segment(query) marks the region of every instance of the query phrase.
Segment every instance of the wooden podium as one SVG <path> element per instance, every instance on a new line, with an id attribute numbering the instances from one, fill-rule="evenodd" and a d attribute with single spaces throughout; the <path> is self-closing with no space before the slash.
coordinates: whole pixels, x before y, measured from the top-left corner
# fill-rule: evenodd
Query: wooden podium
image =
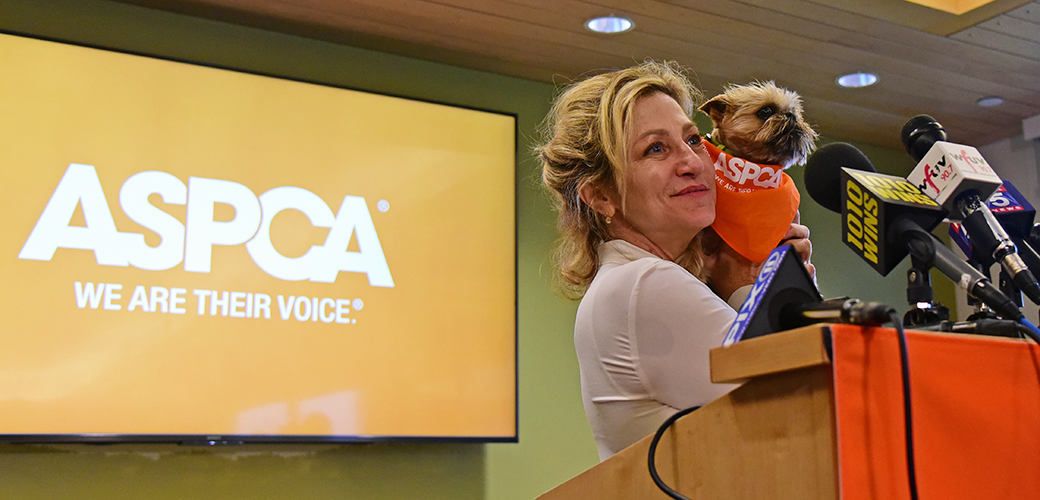
<path id="1" fill-rule="evenodd" d="M 885 500 L 909 498 L 899 352 L 895 330 L 841 325 L 816 325 L 743 341 L 711 351 L 712 379 L 716 382 L 745 382 L 739 388 L 677 421 L 659 442 L 656 459 L 659 475 L 673 489 L 691 499 L 800 499 Z M 908 331 L 917 484 L 920 499 L 1040 499 L 1040 345 L 1014 339 Z M 669 499 L 652 481 L 647 467 L 649 436 L 541 496 L 538 500 L 579 499 Z"/>

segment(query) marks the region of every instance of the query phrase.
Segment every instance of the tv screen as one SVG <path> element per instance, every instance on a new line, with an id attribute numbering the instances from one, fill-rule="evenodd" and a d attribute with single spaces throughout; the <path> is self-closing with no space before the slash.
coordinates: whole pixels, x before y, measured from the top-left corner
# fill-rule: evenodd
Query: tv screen
<path id="1" fill-rule="evenodd" d="M 0 442 L 310 442 L 388 440 L 514 441 L 517 435 L 515 194 L 516 124 L 513 116 L 11 35 L 0 33 L 0 210 L 4 215 L 0 251 L 0 331 Z"/>

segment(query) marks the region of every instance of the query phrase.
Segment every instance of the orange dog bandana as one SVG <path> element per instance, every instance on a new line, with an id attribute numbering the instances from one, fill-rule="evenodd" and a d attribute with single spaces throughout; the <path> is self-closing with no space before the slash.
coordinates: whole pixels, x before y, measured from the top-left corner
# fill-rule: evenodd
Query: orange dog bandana
<path id="1" fill-rule="evenodd" d="M 759 165 L 731 155 L 711 142 L 705 141 L 705 145 L 714 164 L 717 189 L 716 217 L 712 227 L 727 244 L 741 255 L 754 262 L 764 262 L 770 253 L 780 242 L 795 218 L 800 200 L 800 195 L 790 176 L 785 173 L 780 165 Z"/>

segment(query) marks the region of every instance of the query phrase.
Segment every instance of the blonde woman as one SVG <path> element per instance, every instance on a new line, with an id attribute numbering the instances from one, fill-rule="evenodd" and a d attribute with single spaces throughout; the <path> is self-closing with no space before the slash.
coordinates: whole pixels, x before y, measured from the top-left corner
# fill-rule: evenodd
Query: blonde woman
<path id="1" fill-rule="evenodd" d="M 581 299 L 575 323 L 575 344 L 579 363 L 584 404 L 602 460 L 655 431 L 670 416 L 687 407 L 705 404 L 735 387 L 709 382 L 708 349 L 719 345 L 737 313 L 723 298 L 743 299 L 740 291 L 753 283 L 762 263 L 753 263 L 726 249 L 707 255 L 701 248 L 702 231 L 715 220 L 715 172 L 692 116 L 700 95 L 676 65 L 650 61 L 635 67 L 591 77 L 568 87 L 557 99 L 546 121 L 546 140 L 537 150 L 543 166 L 543 182 L 555 196 L 561 238 L 553 256 L 561 289 L 568 297 Z M 807 263 L 811 252 L 807 228 L 793 223 L 783 244 L 791 243 Z M 710 270 L 711 288 L 705 283 Z"/>

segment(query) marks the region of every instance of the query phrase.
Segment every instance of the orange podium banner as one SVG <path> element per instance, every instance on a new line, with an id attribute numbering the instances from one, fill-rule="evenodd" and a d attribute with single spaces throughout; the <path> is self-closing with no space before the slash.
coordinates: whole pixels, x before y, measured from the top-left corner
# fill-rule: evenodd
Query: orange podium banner
<path id="1" fill-rule="evenodd" d="M 919 498 L 1010 499 L 1040 498 L 1040 345 L 1002 338 L 909 331 L 907 337 L 916 473 Z M 846 325 L 832 325 L 834 390 L 837 432 L 840 499 L 845 500 L 890 499 L 909 498 L 902 392 L 902 378 L 897 335 L 893 329 L 867 329 Z"/>

